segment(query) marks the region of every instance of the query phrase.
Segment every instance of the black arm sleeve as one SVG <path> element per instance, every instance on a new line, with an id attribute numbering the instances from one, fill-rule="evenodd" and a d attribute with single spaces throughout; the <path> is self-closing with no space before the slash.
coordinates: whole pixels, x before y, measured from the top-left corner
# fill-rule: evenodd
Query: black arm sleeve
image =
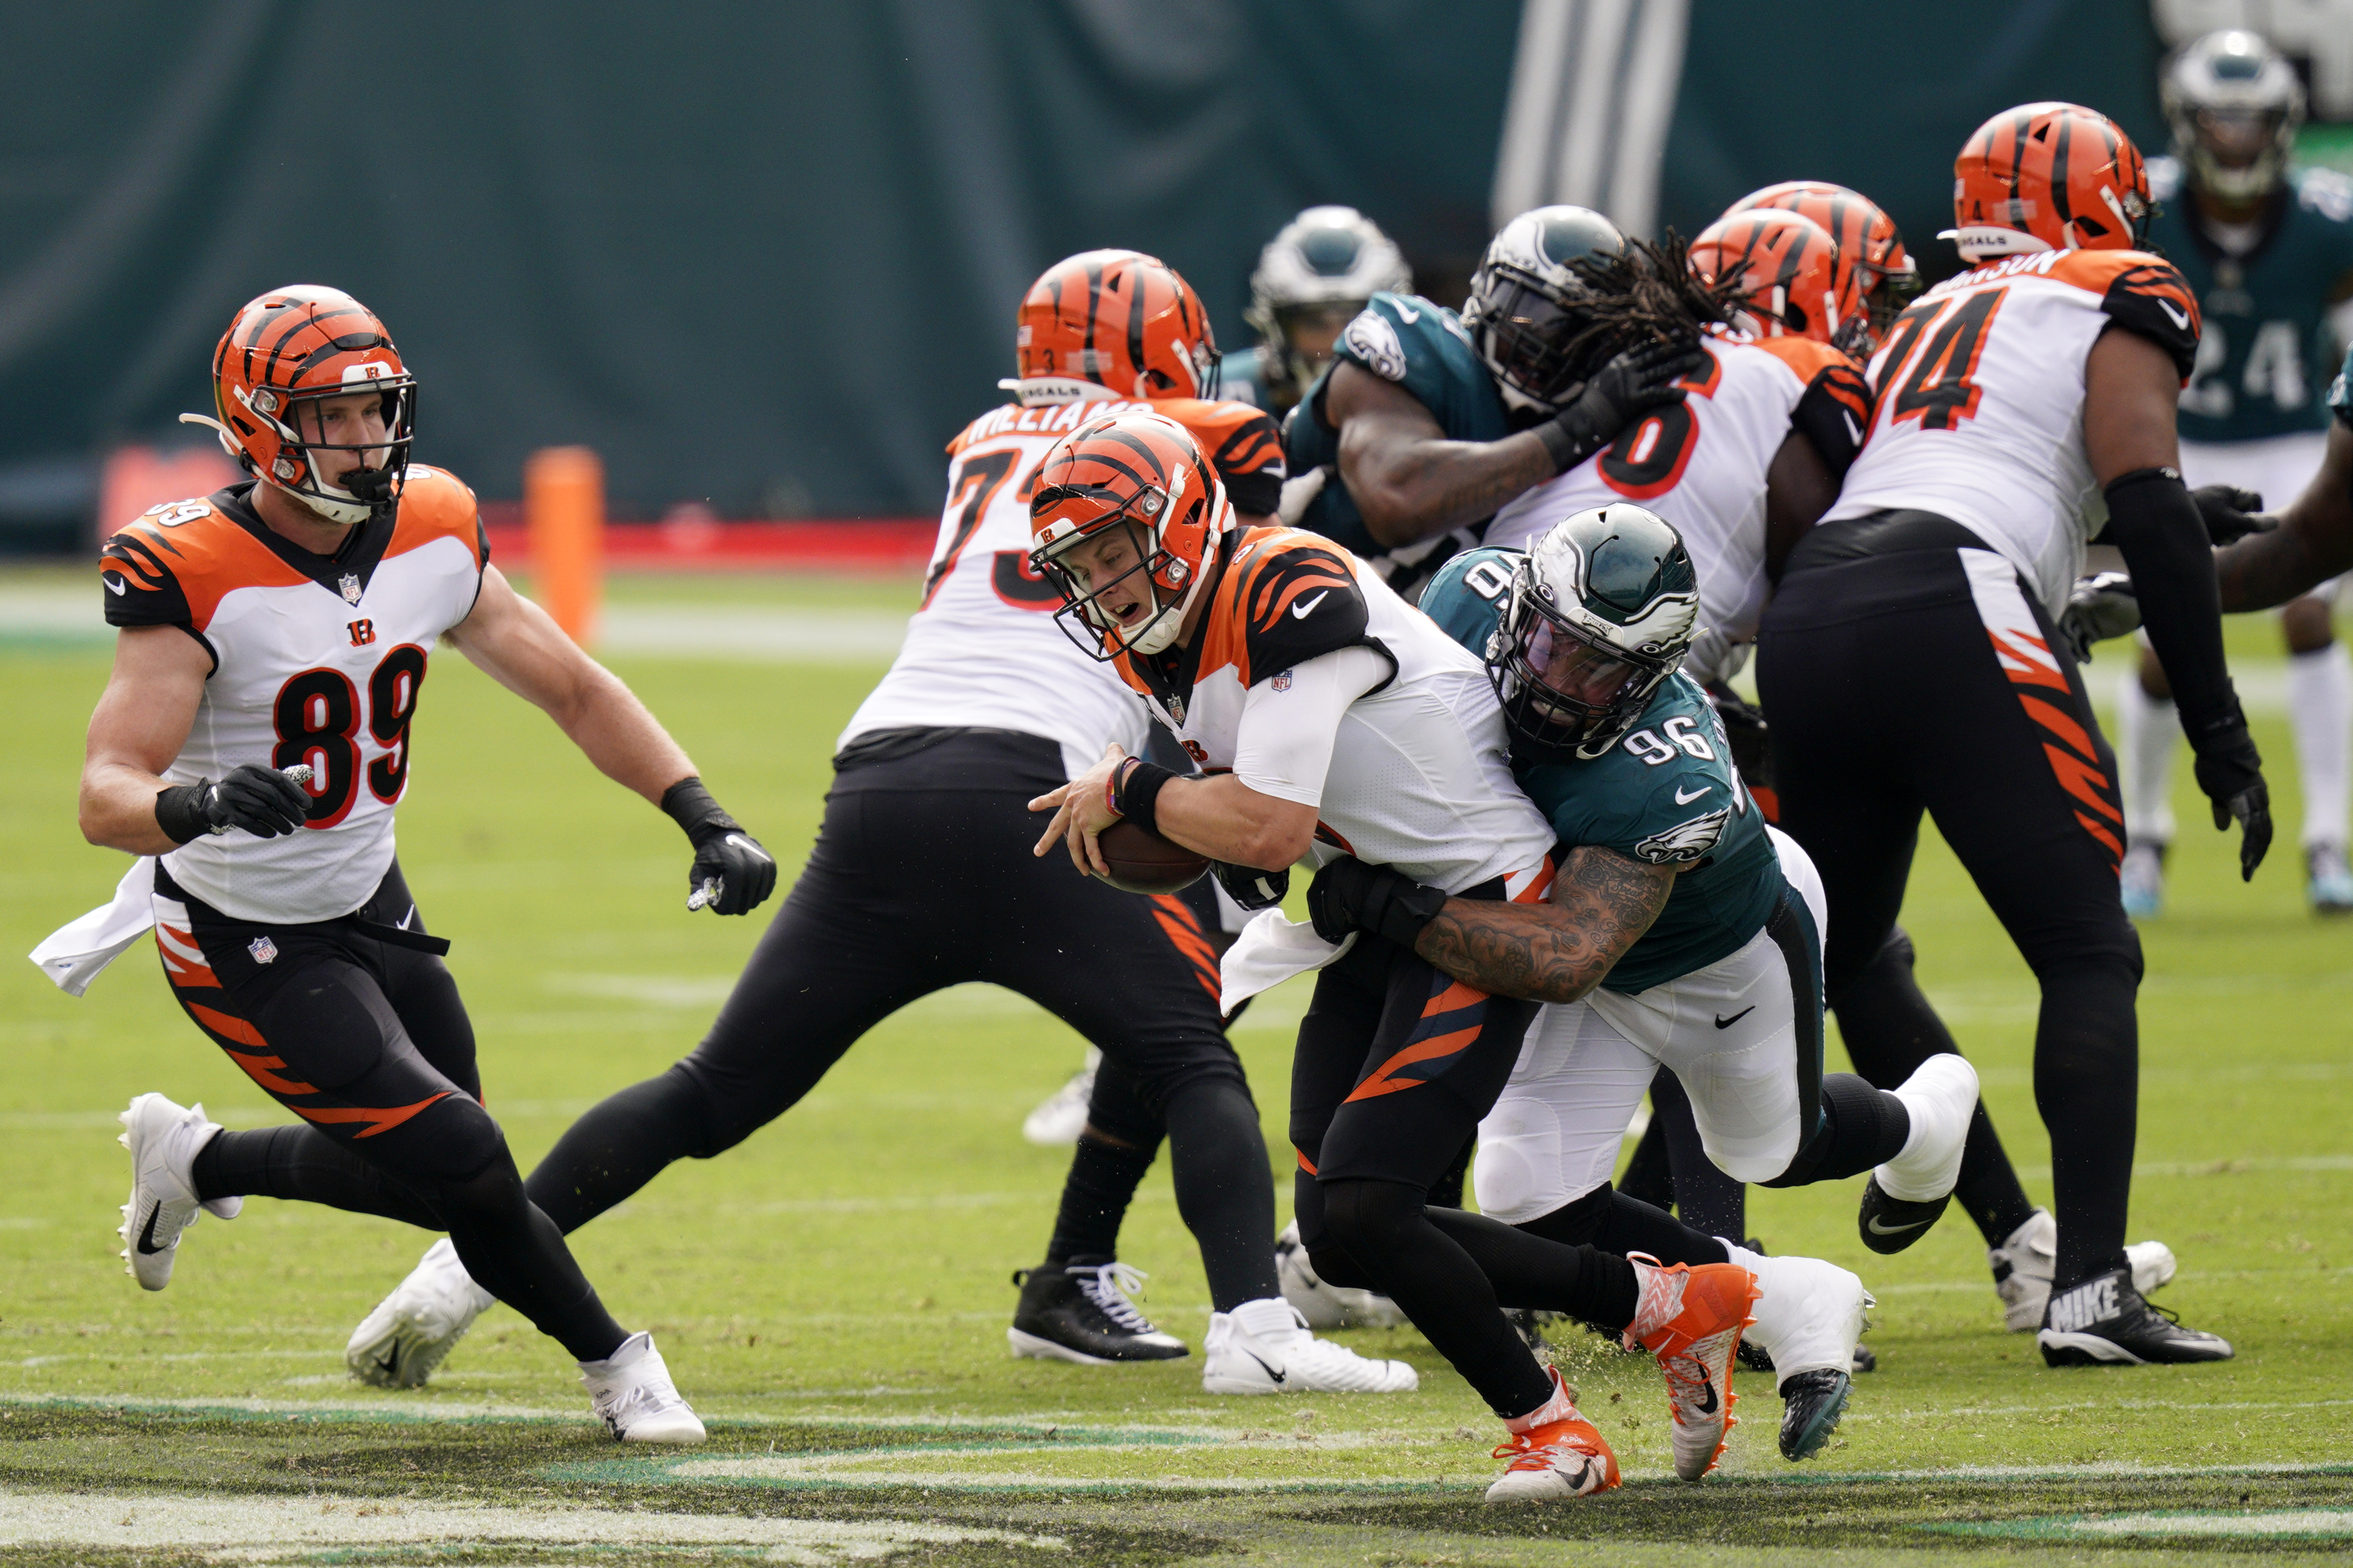
<path id="1" fill-rule="evenodd" d="M 2244 721 L 2227 671 L 2221 637 L 2220 596 L 2207 531 L 2197 507 L 2174 468 L 2137 469 L 2112 481 L 2105 492 L 2111 518 L 2108 534 L 2124 555 L 2142 608 L 2145 627 L 2171 687 L 2183 727 L 2193 746 L 2201 749 L 2221 731 L 2243 731 Z"/>
<path id="2" fill-rule="evenodd" d="M 1801 396 L 1791 416 L 1791 427 L 1804 435 L 1821 458 L 1832 479 L 1842 481 L 1857 457 L 1873 410 L 1870 385 L 1859 370 L 1848 365 L 1825 366 Z"/>

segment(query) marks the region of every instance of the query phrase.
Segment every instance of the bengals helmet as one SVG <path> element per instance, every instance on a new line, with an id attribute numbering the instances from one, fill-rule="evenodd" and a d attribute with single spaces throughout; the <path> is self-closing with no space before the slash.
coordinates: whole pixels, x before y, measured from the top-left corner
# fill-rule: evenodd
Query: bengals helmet
<path id="1" fill-rule="evenodd" d="M 1837 347 L 1864 316 L 1856 275 L 1852 268 L 1841 268 L 1840 248 L 1820 224 L 1795 212 L 1767 208 L 1725 216 L 1702 231 L 1689 247 L 1689 263 L 1694 274 L 1709 285 L 1738 279 L 1737 324 L 1759 337 L 1798 335 Z"/>
<path id="2" fill-rule="evenodd" d="M 998 383 L 1022 404 L 1086 401 L 1111 395 L 1141 399 L 1176 397 L 1215 399 L 1220 357 L 1205 308 L 1192 287 L 1173 268 L 1156 258 L 1132 250 L 1106 249 L 1075 255 L 1047 269 L 1025 295 L 1017 316 L 1018 377 Z"/>
<path id="3" fill-rule="evenodd" d="M 1790 181 L 1760 189 L 1733 205 L 1726 215 L 1761 208 L 1787 209 L 1810 218 L 1827 230 L 1838 247 L 1841 271 L 1853 273 L 1869 318 L 1854 330 L 1841 328 L 1852 341 L 1833 344 L 1858 357 L 1876 346 L 1876 338 L 1917 295 L 1922 286 L 1917 265 L 1906 253 L 1898 227 L 1878 205 L 1847 187 L 1819 181 Z"/>
<path id="4" fill-rule="evenodd" d="M 1991 118 L 1968 139 L 1955 163 L 1956 228 L 1938 236 L 1955 240 L 1963 260 L 1973 264 L 2003 255 L 2079 249 L 2142 249 L 2152 209 L 2147 171 L 2138 150 L 2124 131 L 2105 116 L 2077 105 L 2054 101 L 2020 106 Z"/>
<path id="5" fill-rule="evenodd" d="M 1051 447 L 1036 473 L 1031 501 L 1032 568 L 1060 589 L 1066 603 L 1055 618 L 1074 643 L 1098 660 L 1108 661 L 1123 652 L 1153 655 L 1169 647 L 1207 580 L 1220 538 L 1234 526 L 1231 510 L 1218 475 L 1187 427 L 1160 415 L 1137 410 L 1092 420 Z M 1097 563 L 1106 580 L 1070 558 L 1071 548 L 1088 541 L 1105 541 L 1108 553 Z"/>
<path id="6" fill-rule="evenodd" d="M 239 310 L 216 348 L 213 367 L 216 417 L 183 414 L 182 422 L 212 425 L 228 453 L 249 471 L 332 521 L 355 525 L 393 506 L 401 491 L 414 432 L 416 383 L 379 319 L 349 295 L 324 286 L 299 285 L 266 292 Z M 367 446 L 329 444 L 303 436 L 301 405 L 364 392 L 381 393 L 386 439 Z M 318 475 L 314 455 L 331 451 L 360 451 L 363 464 L 331 484 Z"/>

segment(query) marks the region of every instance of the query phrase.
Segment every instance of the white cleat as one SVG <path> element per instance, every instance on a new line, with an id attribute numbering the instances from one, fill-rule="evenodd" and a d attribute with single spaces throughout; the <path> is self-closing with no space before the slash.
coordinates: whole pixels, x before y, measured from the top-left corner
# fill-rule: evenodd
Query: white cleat
<path id="1" fill-rule="evenodd" d="M 201 1103 L 185 1109 L 152 1091 L 134 1098 L 119 1119 L 125 1130 L 117 1139 L 131 1153 L 134 1170 L 133 1184 L 118 1234 L 125 1245 L 121 1255 L 142 1289 L 157 1292 L 168 1286 L 181 1237 L 207 1210 L 227 1220 L 241 1210 L 241 1197 L 202 1202 L 195 1196 L 191 1173 L 195 1157 L 222 1128 L 206 1118 Z"/>
<path id="2" fill-rule="evenodd" d="M 1930 1203 L 1948 1197 L 1957 1183 L 1968 1132 L 1979 1095 L 1978 1074 L 1967 1059 L 1954 1053 L 1940 1053 L 1926 1059 L 1894 1093 L 1904 1102 L 1911 1117 L 1912 1130 L 1901 1153 L 1873 1172 L 1880 1189 L 1889 1196 L 1908 1203 Z"/>
<path id="3" fill-rule="evenodd" d="M 591 1394 L 593 1411 L 618 1442 L 693 1445 L 706 1441 L 706 1430 L 677 1390 L 649 1332 L 631 1334 L 607 1360 L 579 1363 L 583 1381 Z"/>
<path id="4" fill-rule="evenodd" d="M 1101 1049 L 1089 1047 L 1085 1066 L 1070 1079 L 1062 1088 L 1039 1104 L 1026 1117 L 1021 1130 L 1026 1142 L 1043 1147 L 1075 1145 L 1087 1123 L 1088 1110 L 1101 1059 Z"/>
<path id="5" fill-rule="evenodd" d="M 353 1378 L 385 1389 L 422 1387 L 479 1317 L 496 1299 L 471 1280 L 448 1238 L 443 1237 L 430 1247 L 416 1268 L 356 1328 L 346 1347 L 345 1361 Z"/>
<path id="6" fill-rule="evenodd" d="M 1231 1313 L 1213 1313 L 1204 1342 L 1203 1389 L 1211 1394 L 1252 1394 L 1299 1393 L 1405 1393 L 1418 1389 L 1418 1373 L 1403 1361 L 1368 1359 L 1336 1344 L 1314 1337 L 1297 1310 L 1281 1297 L 1241 1303 Z"/>
<path id="7" fill-rule="evenodd" d="M 2048 1210 L 2039 1208 L 1998 1247 L 1989 1250 L 1988 1258 L 2005 1311 L 2005 1327 L 2012 1332 L 2035 1332 L 2042 1327 L 2055 1270 L 2056 1223 Z M 2153 1240 L 2127 1245 L 2126 1254 L 2134 1286 L 2144 1297 L 2173 1280 L 2179 1263 L 2167 1243 Z"/>
<path id="8" fill-rule="evenodd" d="M 1297 1310 L 1308 1327 L 1319 1331 L 1349 1328 L 1390 1328 L 1403 1325 L 1408 1319 L 1390 1298 L 1370 1290 L 1328 1285 L 1315 1273 L 1294 1219 L 1278 1237 L 1275 1247 L 1279 1287 L 1284 1299 Z"/>

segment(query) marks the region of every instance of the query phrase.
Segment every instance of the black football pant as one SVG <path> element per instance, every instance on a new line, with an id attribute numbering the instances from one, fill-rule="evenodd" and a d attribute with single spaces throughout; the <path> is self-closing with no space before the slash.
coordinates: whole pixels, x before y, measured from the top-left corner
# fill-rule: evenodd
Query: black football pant
<path id="1" fill-rule="evenodd" d="M 871 1027 L 914 999 L 966 981 L 1000 984 L 1041 1005 L 1121 1065 L 1168 1135 L 1179 1212 L 1200 1245 L 1213 1301 L 1219 1310 L 1277 1294 L 1272 1258 L 1273 1195 L 1266 1149 L 1240 1064 L 1221 1033 L 1217 964 L 1180 901 L 1126 894 L 1076 871 L 1064 853 L 1031 854 L 1045 819 L 1026 810 L 1027 801 L 1067 782 L 1057 743 L 997 730 L 934 730 L 864 738 L 841 756 L 815 849 L 702 1043 L 668 1072 L 617 1093 L 579 1119 L 529 1177 L 531 1195 L 566 1233 L 630 1195 L 677 1158 L 713 1158 L 789 1109 Z"/>
<path id="2" fill-rule="evenodd" d="M 626 1338 L 581 1272 L 556 1226 L 531 1203 L 501 1130 L 482 1107 L 472 1029 L 450 974 L 424 930 L 396 864 L 364 908 L 340 921 L 290 926 L 237 921 L 184 892 L 159 863 L 155 886 L 163 900 L 156 940 L 176 998 L 191 1018 L 264 1091 L 303 1120 L 300 1125 L 219 1132 L 198 1155 L 193 1173 L 200 1198 L 259 1195 L 321 1204 L 447 1232 L 471 1278 L 584 1361 L 607 1358 Z"/>
<path id="3" fill-rule="evenodd" d="M 2122 1265 L 2137 1114 L 2138 942 L 2118 900 L 2122 827 L 2114 764 L 2071 655 L 2023 582 L 1997 552 L 1954 545 L 1957 525 L 1926 513 L 1894 513 L 1863 521 L 1879 529 L 1878 553 L 1844 553 L 1857 531 L 1845 523 L 1817 530 L 1795 552 L 1760 632 L 1758 676 L 1771 735 L 1782 825 L 1809 852 L 1823 877 L 1831 916 L 1825 963 L 1826 993 L 1860 1072 L 1889 1088 L 1951 1038 L 1909 979 L 1908 949 L 1896 945 L 1896 925 L 1924 809 L 1955 851 L 2037 977 L 2042 994 L 2034 1061 L 2036 1099 L 2051 1136 L 2059 1250 L 2054 1289 Z M 1979 1169 L 2000 1154 L 1980 1107 L 1972 1152 Z"/>

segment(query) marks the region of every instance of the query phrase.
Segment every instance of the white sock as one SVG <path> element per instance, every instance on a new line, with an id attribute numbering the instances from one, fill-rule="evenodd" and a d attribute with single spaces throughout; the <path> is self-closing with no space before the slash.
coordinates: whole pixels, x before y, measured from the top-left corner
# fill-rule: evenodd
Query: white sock
<path id="1" fill-rule="evenodd" d="M 2137 663 L 2129 663 L 2122 673 L 2117 689 L 2119 754 L 2128 840 L 2134 844 L 2168 844 L 2177 830 L 2169 798 L 2173 754 L 2182 733 L 2172 701 L 2150 698 L 2141 687 Z"/>
<path id="2" fill-rule="evenodd" d="M 2291 656 L 2288 663 L 2286 693 L 2303 788 L 2304 808 L 2302 844 L 2307 848 L 2317 843 L 2346 844 L 2348 835 L 2348 741 L 2353 741 L 2353 662 L 2342 644 L 2332 642 L 2326 649 Z"/>

